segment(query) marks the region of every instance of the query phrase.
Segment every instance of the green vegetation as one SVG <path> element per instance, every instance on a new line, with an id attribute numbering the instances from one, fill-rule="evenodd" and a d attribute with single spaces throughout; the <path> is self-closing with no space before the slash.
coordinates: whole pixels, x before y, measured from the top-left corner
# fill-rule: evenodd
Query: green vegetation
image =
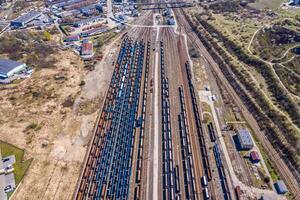
<path id="1" fill-rule="evenodd" d="M 83 80 L 81 80 L 79 84 L 79 86 L 83 86 L 87 83 Z"/>
<path id="2" fill-rule="evenodd" d="M 16 162 L 13 167 L 14 167 L 14 172 L 16 184 L 17 186 L 25 175 L 33 159 L 31 159 L 24 161 L 23 158 L 24 154 L 24 150 L 23 150 L 12 145 L 4 142 L 2 141 L 0 141 L 0 148 L 2 156 L 3 157 L 9 156 L 11 155 L 15 155 L 16 161 Z"/>
<path id="3" fill-rule="evenodd" d="M 293 30 L 280 26 L 276 25 L 269 28 L 265 28 L 257 33 L 252 45 L 252 48 L 254 48 L 253 52 L 255 52 L 262 59 L 271 61 L 280 59 L 289 48 L 293 47 L 298 44 L 299 44 L 300 33 L 297 32 Z"/>
<path id="4" fill-rule="evenodd" d="M 300 165 L 300 155 L 297 153 L 299 149 L 298 145 L 300 133 L 294 127 L 288 119 L 288 117 L 277 110 L 266 96 L 259 88 L 250 76 L 250 72 L 243 67 L 244 66 L 251 67 L 264 78 L 268 91 L 272 96 L 272 100 L 280 110 L 287 112 L 295 124 L 299 126 L 300 122 L 299 112 L 295 103 L 286 93 L 278 82 L 270 66 L 261 61 L 254 56 L 249 55 L 245 50 L 245 49 L 226 37 L 218 30 L 199 15 L 195 14 L 194 22 L 190 22 L 193 29 L 206 47 L 209 52 L 217 63 L 225 76 L 231 85 L 243 101 L 248 110 L 252 113 L 259 125 L 262 131 L 264 131 L 269 140 L 278 151 L 284 157 L 288 164 L 294 166 L 299 169 Z M 241 65 L 237 65 L 233 62 L 232 55 L 243 64 Z M 214 39 L 218 37 L 218 41 Z"/>
<path id="5" fill-rule="evenodd" d="M 259 22 L 255 22 L 251 19 L 238 20 L 235 16 L 227 15 L 225 16 L 221 14 L 215 14 L 213 15 L 215 19 L 216 20 L 212 20 L 209 22 L 215 25 L 215 27 L 219 27 L 219 30 L 224 34 L 225 34 L 233 40 L 242 44 L 246 46 L 250 41 L 252 36 L 258 28 L 259 29 L 262 25 L 263 24 Z"/>
<path id="6" fill-rule="evenodd" d="M 54 47 L 50 46 L 44 42 L 44 34 L 22 30 L 23 31 L 18 31 L 7 34 L 0 38 L 0 55 L 3 54 L 8 55 L 9 58 L 13 60 L 21 60 L 29 66 L 41 68 L 46 68 L 53 67 L 56 62 L 56 58 L 51 56 L 55 51 Z"/>
<path id="7" fill-rule="evenodd" d="M 202 111 L 211 113 L 212 112 L 211 108 L 209 104 L 205 102 L 201 102 Z"/>
<path id="8" fill-rule="evenodd" d="M 277 64 L 273 66 L 277 74 L 280 78 L 280 79 L 288 90 L 292 93 L 296 95 L 299 95 L 300 93 L 300 76 L 294 72 L 290 70 L 287 70 L 284 66 Z"/>
<path id="9" fill-rule="evenodd" d="M 268 170 L 273 181 L 279 180 L 280 178 L 276 169 L 273 165 L 272 163 L 267 156 L 265 152 L 266 151 L 261 150 L 264 149 L 260 146 L 262 145 L 259 145 L 260 149 L 260 151 L 264 160 Z"/>
<path id="10" fill-rule="evenodd" d="M 44 40 L 46 41 L 50 41 L 52 36 L 51 35 L 48 31 L 44 31 L 43 35 L 44 33 Z"/>
<path id="11" fill-rule="evenodd" d="M 300 76 L 300 66 L 299 68 L 300 64 L 300 57 L 296 56 L 298 57 L 296 57 L 289 62 L 282 64 L 290 70 L 294 72 L 298 75 Z"/>
<path id="12" fill-rule="evenodd" d="M 195 47 L 191 47 L 189 50 L 189 55 L 190 53 L 191 58 L 199 58 L 200 57 L 200 53 Z"/>
<path id="13" fill-rule="evenodd" d="M 109 31 L 109 32 L 104 33 L 100 35 L 100 36 L 95 39 L 96 47 L 97 47 L 101 48 L 103 45 L 107 43 L 118 34 L 113 31 Z"/>
<path id="14" fill-rule="evenodd" d="M 25 132 L 31 130 L 38 131 L 42 129 L 42 126 L 39 124 L 36 123 L 32 123 L 30 124 L 25 128 Z"/>

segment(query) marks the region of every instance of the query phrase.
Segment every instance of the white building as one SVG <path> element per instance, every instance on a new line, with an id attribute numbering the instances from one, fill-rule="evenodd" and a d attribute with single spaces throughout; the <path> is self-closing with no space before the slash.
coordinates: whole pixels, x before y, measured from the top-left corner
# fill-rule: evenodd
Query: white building
<path id="1" fill-rule="evenodd" d="M 8 78 L 17 73 L 23 70 L 27 67 L 26 64 L 11 60 L 5 59 L 0 59 L 0 79 L 4 79 Z"/>

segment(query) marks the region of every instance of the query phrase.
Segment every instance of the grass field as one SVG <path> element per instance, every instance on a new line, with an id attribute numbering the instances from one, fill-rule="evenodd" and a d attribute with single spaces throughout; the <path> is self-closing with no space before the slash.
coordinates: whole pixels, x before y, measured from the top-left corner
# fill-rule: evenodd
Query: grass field
<path id="1" fill-rule="evenodd" d="M 16 162 L 13 167 L 14 167 L 14 173 L 15 177 L 16 185 L 18 185 L 26 173 L 32 161 L 32 159 L 31 159 L 24 161 L 23 158 L 24 154 L 24 150 L 23 150 L 12 145 L 4 142 L 0 141 L 0 146 L 2 157 L 10 156 L 11 155 L 15 155 L 16 161 Z"/>
<path id="2" fill-rule="evenodd" d="M 221 14 L 213 14 L 214 19 L 216 20 L 207 21 L 211 24 L 216 28 L 220 30 L 223 34 L 227 36 L 232 40 L 238 42 L 242 46 L 247 47 L 249 42 L 250 42 L 252 36 L 255 32 L 258 29 L 263 26 L 264 22 L 262 20 L 261 22 L 250 19 L 245 19 L 245 21 L 243 20 L 237 19 L 233 16 L 225 16 Z"/>

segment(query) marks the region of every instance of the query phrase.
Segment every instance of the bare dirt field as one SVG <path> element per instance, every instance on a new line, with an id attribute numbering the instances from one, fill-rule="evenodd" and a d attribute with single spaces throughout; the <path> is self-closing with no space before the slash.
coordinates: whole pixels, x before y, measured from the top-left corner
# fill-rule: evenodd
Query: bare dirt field
<path id="1" fill-rule="evenodd" d="M 117 52 L 117 46 L 111 46 L 109 45 L 105 47 L 110 51 L 105 51 L 106 58 L 97 64 L 93 71 L 87 72 L 84 68 L 84 64 L 79 57 L 69 50 L 56 52 L 58 62 L 55 67 L 40 69 L 34 72 L 33 76 L 18 83 L 7 85 L 0 85 L 0 140 L 10 143 L 26 150 L 25 159 L 33 157 L 33 161 L 27 173 L 13 195 L 11 199 L 26 199 L 30 200 L 37 199 L 71 199 L 80 173 L 81 165 L 85 155 L 87 146 L 96 120 L 98 111 L 101 107 L 102 103 L 113 69 L 112 62 L 115 57 L 114 52 Z M 79 85 L 84 80 L 84 86 Z"/>

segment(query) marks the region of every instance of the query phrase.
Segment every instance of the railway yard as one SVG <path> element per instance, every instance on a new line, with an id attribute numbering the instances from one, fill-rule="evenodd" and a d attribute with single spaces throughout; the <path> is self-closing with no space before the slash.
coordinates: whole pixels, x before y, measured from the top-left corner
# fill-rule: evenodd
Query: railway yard
<path id="1" fill-rule="evenodd" d="M 219 90 L 226 90 L 234 98 L 238 98 L 229 86 L 224 82 L 221 88 L 216 88 L 216 82 L 212 81 L 212 91 L 206 91 L 207 95 L 198 95 L 200 89 L 196 87 L 193 72 L 193 62 L 190 58 L 187 43 L 187 38 L 197 46 L 203 56 L 203 64 L 217 77 L 217 81 L 224 78 L 218 70 L 199 39 L 193 33 L 181 9 L 173 9 L 177 25 L 173 26 L 159 25 L 155 24 L 155 16 L 160 15 L 161 11 L 148 11 L 136 21 L 134 25 L 123 34 L 118 56 L 114 66 L 114 72 L 106 96 L 84 164 L 74 197 L 78 199 L 212 199 L 216 200 L 251 199 L 264 199 L 266 194 L 272 199 L 286 199 L 285 195 L 278 195 L 275 190 L 271 179 L 271 184 L 260 187 L 253 185 L 253 179 L 250 168 L 258 170 L 266 176 L 270 176 L 265 164 L 254 165 L 244 159 L 235 147 L 234 136 L 224 136 L 219 120 L 214 107 L 214 98 L 211 92 L 219 93 Z M 203 101 L 210 105 L 212 119 L 208 123 L 203 120 Z M 253 119 L 246 114 L 246 118 L 252 124 Z M 246 171 L 245 177 L 237 172 L 242 173 Z M 292 187 L 291 192 L 298 191 Z M 228 146 L 228 140 L 233 142 Z M 240 107 L 245 113 L 245 108 Z M 291 183 L 287 183 L 290 189 Z"/>
<path id="2" fill-rule="evenodd" d="M 203 122 L 201 102 L 207 101 L 198 96 L 198 90 L 194 83 L 192 62 L 189 56 L 185 35 L 181 32 L 181 28 L 189 33 L 187 29 L 188 25 L 183 16 L 182 11 L 175 11 L 179 28 L 156 25 L 154 16 L 160 15 L 148 11 L 141 19 L 137 20 L 132 28 L 122 36 L 122 41 L 111 82 L 107 91 L 106 97 L 85 162 L 75 195 L 75 199 L 216 199 L 258 199 L 266 193 L 275 199 L 286 199 L 281 195 L 277 195 L 275 191 L 252 188 L 250 183 L 237 179 L 231 162 L 220 131 L 219 123 L 214 120 L 207 124 Z M 197 38 L 190 37 L 194 42 Z"/>

